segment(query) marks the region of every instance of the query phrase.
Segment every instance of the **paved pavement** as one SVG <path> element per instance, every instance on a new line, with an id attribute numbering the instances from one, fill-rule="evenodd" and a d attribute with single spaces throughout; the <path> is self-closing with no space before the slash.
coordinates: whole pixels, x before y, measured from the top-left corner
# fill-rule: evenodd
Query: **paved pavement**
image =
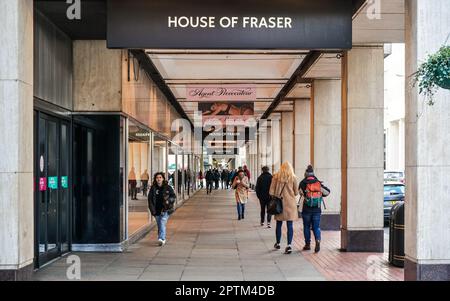
<path id="1" fill-rule="evenodd" d="M 290 255 L 284 255 L 282 251 L 273 251 L 273 245 L 275 240 L 274 229 L 259 226 L 259 205 L 253 193 L 247 208 L 245 221 L 238 221 L 232 191 L 219 190 L 208 196 L 201 190 L 172 216 L 168 224 L 168 242 L 163 248 L 156 245 L 156 230 L 152 231 L 147 237 L 129 248 L 126 253 L 73 253 L 81 258 L 81 280 L 115 280 L 119 281 L 134 280 L 210 280 L 225 281 L 254 280 L 258 281 L 279 280 L 325 280 L 326 278 L 312 262 L 308 260 L 297 249 Z M 66 274 L 68 266 L 64 257 L 35 273 L 34 280 L 67 280 Z M 285 239 L 281 246 L 284 250 Z"/>

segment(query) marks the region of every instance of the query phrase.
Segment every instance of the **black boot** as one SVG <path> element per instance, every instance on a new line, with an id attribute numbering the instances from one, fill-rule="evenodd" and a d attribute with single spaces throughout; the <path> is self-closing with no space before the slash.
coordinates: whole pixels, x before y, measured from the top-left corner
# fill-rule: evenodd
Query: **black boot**
<path id="1" fill-rule="evenodd" d="M 316 241 L 315 248 L 315 253 L 319 253 L 320 251 L 320 241 Z"/>

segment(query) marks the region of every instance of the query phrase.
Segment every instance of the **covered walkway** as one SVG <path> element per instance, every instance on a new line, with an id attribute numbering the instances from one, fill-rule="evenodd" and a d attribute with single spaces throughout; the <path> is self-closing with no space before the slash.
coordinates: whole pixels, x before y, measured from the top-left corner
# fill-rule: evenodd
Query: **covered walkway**
<path id="1" fill-rule="evenodd" d="M 173 215 L 168 225 L 168 242 L 162 249 L 156 245 L 156 233 L 155 229 L 145 238 L 133 246 L 125 253 L 74 253 L 81 258 L 81 280 L 216 280 L 220 281 L 261 280 L 395 280 L 403 280 L 403 270 L 389 267 L 383 260 L 383 254 L 357 253 L 340 253 L 337 248 L 339 244 L 339 232 L 324 232 L 323 251 L 319 254 L 300 252 L 301 243 L 300 224 L 296 223 L 294 254 L 284 255 L 282 251 L 273 251 L 274 230 L 259 226 L 259 205 L 253 192 L 249 203 L 245 221 L 237 221 L 232 191 L 213 191 L 213 197 L 206 195 L 205 191 L 200 191 Z M 34 280 L 67 280 L 66 273 L 68 267 L 65 256 L 34 274 Z"/>

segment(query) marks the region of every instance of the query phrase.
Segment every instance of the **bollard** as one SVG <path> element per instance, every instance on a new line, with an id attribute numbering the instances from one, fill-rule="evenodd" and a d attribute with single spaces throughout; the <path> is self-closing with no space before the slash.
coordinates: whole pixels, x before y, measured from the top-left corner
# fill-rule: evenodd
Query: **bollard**
<path id="1" fill-rule="evenodd" d="M 404 232 L 405 228 L 404 209 L 404 202 L 400 202 L 394 205 L 391 210 L 390 222 L 389 253 L 389 263 L 392 265 L 403 268 L 404 266 L 405 255 L 404 250 Z"/>

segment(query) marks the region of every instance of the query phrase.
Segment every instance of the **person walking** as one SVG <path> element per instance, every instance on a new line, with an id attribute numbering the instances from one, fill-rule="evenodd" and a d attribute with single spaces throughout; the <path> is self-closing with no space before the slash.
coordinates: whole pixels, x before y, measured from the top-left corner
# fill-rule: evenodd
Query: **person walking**
<path id="1" fill-rule="evenodd" d="M 212 192 L 214 180 L 214 175 L 211 169 L 209 169 L 206 173 L 205 177 L 206 181 L 206 184 L 207 194 L 210 194 Z"/>
<path id="2" fill-rule="evenodd" d="M 222 189 L 228 189 L 227 178 L 228 180 L 228 170 L 226 169 L 224 169 L 221 174 Z"/>
<path id="3" fill-rule="evenodd" d="M 150 177 L 148 173 L 147 168 L 141 176 L 141 181 L 143 188 L 143 196 L 147 196 L 148 188 L 148 184 Z"/>
<path id="4" fill-rule="evenodd" d="M 203 189 L 204 187 L 203 179 L 204 179 L 203 173 L 200 169 L 198 176 L 198 177 L 200 184 L 200 188 Z"/>
<path id="5" fill-rule="evenodd" d="M 129 173 L 128 177 L 129 185 L 131 200 L 137 200 L 137 180 L 136 176 L 135 169 L 136 168 L 132 167 Z"/>
<path id="6" fill-rule="evenodd" d="M 236 176 L 237 171 L 236 169 L 232 169 L 230 173 L 229 174 L 229 179 L 228 177 L 229 185 L 232 186 L 234 180 L 235 174 Z"/>
<path id="7" fill-rule="evenodd" d="M 235 180 L 235 178 L 239 175 L 237 174 L 241 171 L 243 171 L 242 167 L 238 167 L 240 168 L 236 169 L 231 179 L 231 183 L 233 184 Z"/>
<path id="8" fill-rule="evenodd" d="M 265 166 L 262 169 L 262 174 L 258 177 L 255 189 L 258 198 L 260 203 L 261 209 L 261 215 L 260 213 L 261 221 L 261 226 L 263 226 L 266 218 L 266 212 L 271 198 L 269 192 L 272 180 L 272 176 L 269 171 L 269 167 Z M 267 213 L 267 227 L 271 229 L 271 220 L 272 216 Z"/>
<path id="9" fill-rule="evenodd" d="M 174 190 L 168 183 L 165 178 L 164 173 L 160 172 L 155 174 L 152 185 L 149 192 L 148 199 L 148 205 L 151 215 L 155 217 L 157 223 L 158 231 L 158 238 L 159 246 L 163 246 L 166 242 L 166 227 L 169 217 L 174 211 L 174 205 L 176 201 L 176 195 Z"/>
<path id="10" fill-rule="evenodd" d="M 283 212 L 274 216 L 277 222 L 276 227 L 276 242 L 274 246 L 275 249 L 280 249 L 280 245 L 282 233 L 282 226 L 284 220 L 287 225 L 287 246 L 285 250 L 285 254 L 292 254 L 293 226 L 293 222 L 298 220 L 298 214 L 296 197 L 299 195 L 297 178 L 294 173 L 293 168 L 289 162 L 284 162 L 281 166 L 280 171 L 273 176 L 269 192 L 270 196 L 279 197 L 282 199 Z"/>
<path id="11" fill-rule="evenodd" d="M 235 195 L 237 206 L 238 220 L 244 219 L 245 217 L 245 206 L 248 200 L 249 181 L 244 172 L 242 170 L 238 172 L 237 176 L 236 176 L 232 185 L 235 190 Z"/>
<path id="12" fill-rule="evenodd" d="M 304 232 L 305 244 L 303 250 L 306 251 L 311 250 L 311 228 L 315 238 L 315 253 L 320 252 L 321 234 L 320 223 L 322 211 L 321 209 L 323 201 L 323 197 L 325 197 L 324 192 L 328 195 L 331 190 L 327 187 L 315 176 L 313 167 L 310 164 L 305 171 L 304 179 L 299 183 L 299 189 L 303 197 L 302 215 Z"/>
<path id="13" fill-rule="evenodd" d="M 248 165 L 244 165 L 244 169 L 243 167 L 244 172 L 247 177 L 250 182 L 251 180 L 251 175 L 250 171 L 247 166 Z"/>
<path id="14" fill-rule="evenodd" d="M 219 185 L 220 179 L 221 178 L 220 173 L 218 169 L 214 169 L 214 178 L 215 186 L 215 190 L 218 190 L 219 189 Z"/>

